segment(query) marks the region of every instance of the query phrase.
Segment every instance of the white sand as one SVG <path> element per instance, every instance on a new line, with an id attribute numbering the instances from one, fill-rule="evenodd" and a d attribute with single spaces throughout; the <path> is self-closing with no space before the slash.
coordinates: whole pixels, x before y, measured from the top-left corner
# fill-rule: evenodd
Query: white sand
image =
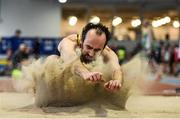
<path id="1" fill-rule="evenodd" d="M 36 107 L 33 105 L 34 101 L 34 97 L 30 94 L 22 93 L 0 93 L 0 117 L 3 118 L 7 117 L 12 118 L 17 117 L 15 118 L 24 117 L 31 117 L 31 118 L 35 117 L 52 118 L 56 117 L 57 118 L 74 118 L 83 117 L 81 118 L 88 117 L 123 117 L 127 118 L 138 117 L 170 117 L 168 118 L 175 117 L 180 117 L 180 97 L 174 97 L 152 96 L 136 96 L 138 97 L 132 96 L 130 97 L 127 102 L 127 110 L 121 110 L 114 106 L 102 101 L 103 100 L 89 103 L 83 105 L 72 107 L 49 107 L 41 109 Z"/>

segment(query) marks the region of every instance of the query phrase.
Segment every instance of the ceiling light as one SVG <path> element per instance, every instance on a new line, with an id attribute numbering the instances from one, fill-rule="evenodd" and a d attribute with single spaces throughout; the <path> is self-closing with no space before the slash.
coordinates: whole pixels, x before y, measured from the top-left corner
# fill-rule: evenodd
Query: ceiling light
<path id="1" fill-rule="evenodd" d="M 174 21 L 173 24 L 174 29 L 175 28 L 179 28 L 180 26 L 180 22 L 178 21 Z"/>
<path id="2" fill-rule="evenodd" d="M 90 19 L 90 23 L 92 23 L 96 24 L 100 22 L 100 18 L 96 16 L 94 16 Z"/>
<path id="3" fill-rule="evenodd" d="M 57 0 L 61 3 L 66 3 L 68 1 L 66 0 Z"/>
<path id="4" fill-rule="evenodd" d="M 156 28 L 162 25 L 161 24 L 159 21 L 158 21 L 152 21 L 152 26 Z"/>
<path id="5" fill-rule="evenodd" d="M 120 24 L 121 22 L 122 24 L 122 18 L 118 17 L 117 17 L 113 19 L 112 24 L 114 26 L 116 26 Z"/>
<path id="6" fill-rule="evenodd" d="M 78 20 L 76 16 L 71 16 L 69 19 L 69 25 L 74 26 L 76 25 L 77 21 Z"/>
<path id="7" fill-rule="evenodd" d="M 165 19 L 166 23 L 170 23 L 171 22 L 171 18 L 168 16 L 167 16 L 163 19 Z"/>
<path id="8" fill-rule="evenodd" d="M 141 20 L 140 19 L 136 19 L 131 21 L 131 25 L 134 27 L 139 27 L 137 26 L 141 25 Z"/>

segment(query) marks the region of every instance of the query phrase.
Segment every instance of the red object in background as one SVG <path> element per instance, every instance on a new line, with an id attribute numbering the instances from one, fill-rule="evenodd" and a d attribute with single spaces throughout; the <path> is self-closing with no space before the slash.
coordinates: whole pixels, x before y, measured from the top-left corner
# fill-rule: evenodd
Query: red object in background
<path id="1" fill-rule="evenodd" d="M 180 56 L 179 58 L 178 53 L 180 52 L 179 49 L 180 51 L 179 47 L 176 47 L 174 50 L 174 60 L 175 62 L 179 62 L 180 60 Z"/>

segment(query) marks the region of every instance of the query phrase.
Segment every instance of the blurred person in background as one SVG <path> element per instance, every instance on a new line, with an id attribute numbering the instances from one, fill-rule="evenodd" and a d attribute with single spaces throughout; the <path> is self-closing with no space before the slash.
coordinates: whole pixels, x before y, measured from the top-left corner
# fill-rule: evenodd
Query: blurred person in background
<path id="1" fill-rule="evenodd" d="M 6 52 L 7 60 L 8 63 L 5 69 L 6 69 L 6 75 L 10 75 L 13 68 L 12 58 L 14 53 L 17 51 L 21 42 L 21 37 L 20 39 L 21 35 L 21 30 L 17 29 L 16 31 L 15 29 L 15 32 L 13 36 L 6 40 L 8 41 Z"/>
<path id="2" fill-rule="evenodd" d="M 154 39 L 154 34 L 152 28 L 152 27 L 149 21 L 144 21 L 142 28 L 142 35 L 141 42 L 143 49 L 144 49 L 147 56 L 148 57 L 150 57 L 152 48 L 152 44 Z"/>
<path id="3" fill-rule="evenodd" d="M 170 36 L 167 32 L 167 34 L 165 34 L 165 41 L 164 42 L 165 46 L 170 46 Z"/>
<path id="4" fill-rule="evenodd" d="M 22 76 L 22 72 L 21 69 L 22 71 L 22 66 L 26 66 L 31 63 L 29 59 L 30 51 L 30 49 L 26 44 L 22 43 L 21 45 L 20 43 L 19 49 L 13 54 L 12 61 L 12 70 L 11 75 L 13 79 L 18 79 Z"/>
<path id="5" fill-rule="evenodd" d="M 162 52 L 161 50 L 162 54 L 161 52 L 162 56 L 162 60 L 163 72 L 167 74 L 167 72 L 168 74 L 170 70 L 169 67 L 171 54 L 169 53 L 171 53 L 170 49 L 170 45 L 165 45 L 165 43 L 162 47 Z"/>
<path id="6" fill-rule="evenodd" d="M 151 61 L 153 65 L 160 65 L 161 61 L 161 47 L 160 42 L 155 42 L 155 40 L 152 44 L 151 54 L 150 57 L 150 61 Z"/>
<path id="7" fill-rule="evenodd" d="M 23 43 L 21 44 L 20 44 L 19 48 L 14 54 L 12 58 L 13 69 L 18 69 L 16 68 L 20 69 L 21 65 L 28 60 L 29 56 L 29 49 L 27 45 Z"/>
<path id="8" fill-rule="evenodd" d="M 15 31 L 14 37 L 13 35 L 10 39 L 9 39 L 11 43 L 10 46 L 11 44 L 11 48 L 14 53 L 17 49 L 18 51 L 19 46 L 21 42 L 21 37 L 22 31 L 18 29 Z"/>
<path id="9" fill-rule="evenodd" d="M 120 47 L 119 47 L 117 52 L 116 53 L 118 57 L 119 60 L 119 64 L 125 63 L 124 62 L 126 58 L 126 48 L 122 46 Z"/>
<path id="10" fill-rule="evenodd" d="M 20 43 L 22 42 L 20 36 L 21 38 L 21 32 L 22 34 L 21 30 L 17 29 L 15 32 L 15 33 L 10 39 L 9 37 L 9 42 L 7 52 L 7 56 L 9 60 L 12 59 L 13 54 L 17 51 L 15 50 L 18 50 Z"/>
<path id="11" fill-rule="evenodd" d="M 170 45 L 170 54 L 169 67 L 169 74 L 171 75 L 175 75 L 174 70 L 174 66 L 173 66 L 175 61 L 175 57 L 174 54 L 175 56 L 174 48 L 175 50 L 175 45 Z"/>
<path id="12" fill-rule="evenodd" d="M 178 76 L 179 72 L 180 74 L 180 69 L 178 69 L 179 67 L 178 68 L 179 65 L 177 64 L 180 64 L 180 45 L 179 47 L 177 43 L 174 48 L 174 59 L 173 68 L 173 72 L 175 76 Z"/>

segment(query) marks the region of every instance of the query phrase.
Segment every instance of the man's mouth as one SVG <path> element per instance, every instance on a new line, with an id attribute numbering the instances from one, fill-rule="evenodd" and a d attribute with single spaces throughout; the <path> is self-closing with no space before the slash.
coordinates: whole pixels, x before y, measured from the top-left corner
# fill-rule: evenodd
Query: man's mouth
<path id="1" fill-rule="evenodd" d="M 91 61 L 93 60 L 93 57 L 86 55 L 85 58 Z"/>
<path id="2" fill-rule="evenodd" d="M 94 59 L 94 58 L 90 56 L 86 55 L 83 56 L 83 54 L 80 59 L 81 59 L 81 61 L 85 63 L 89 63 L 95 60 Z"/>

